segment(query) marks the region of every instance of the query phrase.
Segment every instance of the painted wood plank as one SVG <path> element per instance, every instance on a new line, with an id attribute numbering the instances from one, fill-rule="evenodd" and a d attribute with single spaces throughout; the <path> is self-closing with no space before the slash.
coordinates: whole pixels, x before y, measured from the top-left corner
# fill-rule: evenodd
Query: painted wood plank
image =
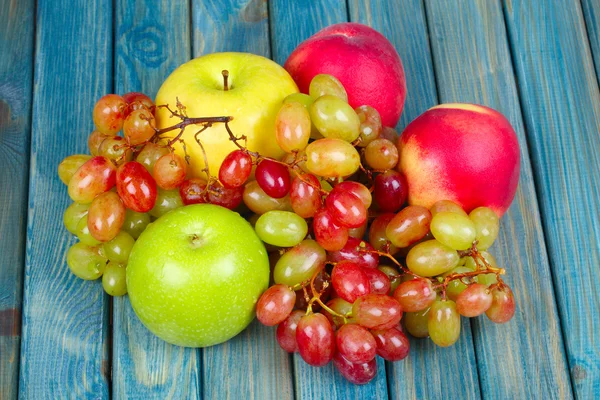
<path id="1" fill-rule="evenodd" d="M 587 29 L 587 35 L 589 39 L 591 49 L 595 65 L 597 79 L 600 81 L 600 1 L 596 0 L 581 0 L 584 15 Z"/>
<path id="2" fill-rule="evenodd" d="M 485 1 L 467 2 L 457 1 L 442 2 L 427 1 L 426 5 L 440 99 L 443 102 L 469 102 L 483 104 L 498 110 L 508 118 L 518 134 L 521 152 L 521 173 L 518 192 L 512 206 L 501 222 L 501 235 L 492 250 L 501 265 L 507 269 L 506 282 L 513 288 L 518 306 L 514 319 L 505 325 L 495 325 L 483 316 L 472 321 L 482 395 L 485 398 L 511 399 L 517 393 L 524 398 L 568 398 L 572 396 L 550 271 L 540 219 L 528 150 L 501 6 L 498 2 Z M 524 19 L 528 24 L 534 20 Z"/>
<path id="3" fill-rule="evenodd" d="M 573 387 L 576 397 L 582 399 L 597 398 L 600 391 L 600 337 L 595 333 L 600 325 L 600 293 L 596 285 L 600 260 L 600 105 L 600 93 L 588 42 L 581 8 L 576 4 L 557 1 L 533 1 L 529 2 L 504 2 L 504 8 L 520 92 L 522 109 L 529 142 L 550 259 Z"/>
<path id="4" fill-rule="evenodd" d="M 271 40 L 274 60 L 282 65 L 289 55 L 298 44 L 326 26 L 336 23 L 347 21 L 347 9 L 344 2 L 332 0 L 323 0 L 307 2 L 292 2 L 280 0 L 270 1 Z M 307 365 L 298 354 L 293 356 L 296 394 L 296 398 L 301 399 L 379 399 L 388 397 L 385 367 L 383 360 L 378 360 L 378 373 L 376 378 L 368 384 L 363 386 L 357 386 L 349 383 L 336 371 L 332 364 L 321 368 L 317 368 Z"/>
<path id="5" fill-rule="evenodd" d="M 13 1 L 0 8 L 0 57 L 0 172 L 0 189 L 0 238 L 0 305 L 0 399 L 11 399 L 17 396 L 21 326 L 22 285 L 23 275 L 27 204 L 32 91 L 34 23 L 33 0 L 27 1 Z"/>
<path id="6" fill-rule="evenodd" d="M 166 2 L 151 0 L 123 1 L 116 1 L 115 38 L 115 92 L 120 94 L 132 91 L 140 91 L 154 97 L 164 79 L 179 65 L 189 60 L 191 56 L 189 5 L 188 1 Z M 198 350 L 171 345 L 156 337 L 143 326 L 133 311 L 128 296 L 113 300 L 113 371 L 112 376 L 113 398 L 119 399 L 178 398 L 199 398 L 201 394 Z"/>
<path id="7" fill-rule="evenodd" d="M 280 349 L 276 341 L 274 329 L 265 327 L 255 321 L 246 330 L 236 337 L 223 344 L 203 349 L 202 354 L 203 389 L 204 397 L 208 399 L 233 399 L 241 397 L 251 399 L 290 399 L 294 396 L 292 374 L 288 355 Z M 266 2 L 261 0 L 233 0 L 221 1 L 193 1 L 193 55 L 198 56 L 208 53 L 224 51 L 238 51 L 255 53 L 266 57 L 270 56 L 268 11 Z"/>
<path id="8" fill-rule="evenodd" d="M 421 0 L 412 0 L 401 2 L 360 1 L 354 0 L 349 3 L 351 20 L 368 24 L 382 33 L 392 42 L 403 60 L 407 82 L 407 98 L 401 119 L 398 125 L 399 132 L 411 121 L 426 110 L 438 103 L 425 11 Z M 411 339 L 411 352 L 408 358 L 400 362 L 388 363 L 388 382 L 391 398 L 480 398 L 477 366 L 470 323 L 468 319 L 462 319 L 461 338 L 454 346 L 444 349 L 438 347 L 427 339 Z M 447 379 L 458 372 L 459 378 Z M 427 381 L 423 380 L 423 376 L 428 376 Z"/>
<path id="9" fill-rule="evenodd" d="M 66 264 L 66 251 L 75 241 L 62 225 L 62 213 L 70 202 L 65 185 L 59 180 L 56 171 L 58 163 L 68 154 L 86 152 L 87 137 L 93 128 L 92 111 L 95 101 L 103 94 L 110 91 L 112 74 L 112 6 L 109 0 L 41 2 L 37 5 L 34 96 L 33 105 L 27 243 L 24 285 L 23 320 L 19 397 L 26 399 L 59 398 L 96 399 L 109 398 L 108 315 L 108 304 L 100 282 L 87 282 L 73 276 Z"/>

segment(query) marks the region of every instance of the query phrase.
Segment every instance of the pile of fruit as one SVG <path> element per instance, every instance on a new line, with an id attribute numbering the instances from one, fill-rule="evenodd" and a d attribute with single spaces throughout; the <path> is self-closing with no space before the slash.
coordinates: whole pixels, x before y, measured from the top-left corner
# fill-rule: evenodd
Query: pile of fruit
<path id="1" fill-rule="evenodd" d="M 210 203 L 234 210 L 246 217 L 269 252 L 273 284 L 257 299 L 256 316 L 263 325 L 277 326 L 276 339 L 285 352 L 297 352 L 309 365 L 322 366 L 332 361 L 343 377 L 356 384 L 368 383 L 376 374 L 376 355 L 393 362 L 404 359 L 410 350 L 405 331 L 416 337 L 428 337 L 439 346 L 452 346 L 460 338 L 460 317 L 476 317 L 483 314 L 496 323 L 508 322 L 516 311 L 513 294 L 501 277 L 504 273 L 488 250 L 499 234 L 499 218 L 511 202 L 518 177 L 518 158 L 507 161 L 487 150 L 479 137 L 474 157 L 485 151 L 498 171 L 496 176 L 477 177 L 460 148 L 456 149 L 461 166 L 451 158 L 444 160 L 448 144 L 442 137 L 424 151 L 431 130 L 420 136 L 419 128 L 429 123 L 450 124 L 449 112 L 457 111 L 457 126 L 464 127 L 464 114 L 476 131 L 492 117 L 495 131 L 512 131 L 507 122 L 494 111 L 481 106 L 459 105 L 435 107 L 411 123 L 400 138 L 394 129 L 383 126 L 380 112 L 368 104 L 351 107 L 348 97 L 356 99 L 334 75 L 317 72 L 305 84 L 307 93 L 292 93 L 283 98 L 275 110 L 273 139 L 284 156 L 270 157 L 249 146 L 249 136 L 232 128 L 237 115 L 189 116 L 187 105 L 178 99 L 175 104 L 156 104 L 142 93 L 110 94 L 101 98 L 93 109 L 95 128 L 88 141 L 90 155 L 71 155 L 57 168 L 73 202 L 64 213 L 64 224 L 80 240 L 68 250 L 67 264 L 75 275 L 85 280 L 101 279 L 107 294 L 119 297 L 127 293 L 129 255 L 137 240 L 153 221 L 170 211 L 190 204 Z M 207 131 L 219 125 L 231 150 L 220 162 L 218 170 L 211 170 L 213 149 L 204 145 Z M 463 184 L 454 187 L 449 183 L 459 170 L 471 173 L 469 180 L 485 192 L 481 196 Z M 395 124 L 402 108 L 398 110 L 385 118 Z M 223 87 L 227 92 L 229 72 L 222 71 Z M 497 189 L 507 193 L 485 202 Z M 500 149 L 502 141 L 494 140 L 491 146 Z M 392 102 L 404 101 L 403 91 Z M 434 161 L 426 157 L 442 152 Z M 454 126 L 448 135 L 457 135 Z M 494 180 L 488 191 L 484 185 Z"/>

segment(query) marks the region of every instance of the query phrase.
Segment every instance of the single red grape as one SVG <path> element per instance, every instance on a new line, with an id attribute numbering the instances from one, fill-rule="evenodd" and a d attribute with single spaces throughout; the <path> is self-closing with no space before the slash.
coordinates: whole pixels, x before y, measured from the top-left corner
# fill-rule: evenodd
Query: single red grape
<path id="1" fill-rule="evenodd" d="M 363 271 L 363 269 L 353 262 L 347 261 L 341 261 L 334 266 L 331 276 L 333 287 L 337 295 L 348 302 L 353 303 L 356 299 L 369 293 L 370 293 L 370 284 L 367 276 Z"/>
<path id="2" fill-rule="evenodd" d="M 372 203 L 372 197 L 371 193 L 367 187 L 362 184 L 358 182 L 352 181 L 344 181 L 339 183 L 335 186 L 335 190 L 346 191 L 351 193 L 360 198 L 365 208 L 368 210 Z"/>
<path id="3" fill-rule="evenodd" d="M 285 285 L 281 284 L 276 284 L 267 289 L 261 296 L 258 301 L 256 308 L 256 314 L 257 318 L 263 325 L 270 326 L 276 325 L 284 321 L 290 314 L 294 307 L 296 296 L 295 292 Z"/>
<path id="4" fill-rule="evenodd" d="M 88 229 L 93 238 L 99 241 L 104 242 L 111 240 L 118 234 L 124 222 L 126 210 L 118 194 L 114 192 L 110 191 L 98 195 L 93 201 L 89 209 L 87 219 Z"/>
<path id="5" fill-rule="evenodd" d="M 349 240 L 349 233 L 348 228 L 338 225 L 333 219 L 333 218 L 326 208 L 322 208 L 315 213 L 313 220 L 313 229 L 316 241 L 325 249 L 329 251 L 334 251 L 341 250 Z"/>
<path id="6" fill-rule="evenodd" d="M 370 288 L 370 293 L 383 294 L 389 294 L 391 285 L 390 279 L 388 277 L 385 273 L 376 268 L 363 268 L 363 271 L 366 275 L 369 280 Z"/>
<path id="7" fill-rule="evenodd" d="M 408 194 L 408 185 L 405 177 L 399 172 L 393 170 L 389 170 L 376 176 L 374 182 L 373 196 L 377 204 L 382 211 L 391 212 L 397 211 L 406 202 Z"/>
<path id="8" fill-rule="evenodd" d="M 338 224 L 350 228 L 357 228 L 364 224 L 367 219 L 367 211 L 361 199 L 352 193 L 339 189 L 336 185 L 325 199 L 325 205 L 327 209 Z"/>
<path id="9" fill-rule="evenodd" d="M 349 361 L 353 363 L 364 363 L 373 359 L 376 355 L 376 349 L 377 345 L 374 337 L 368 330 L 359 325 L 353 324 L 346 324 L 339 328 L 336 335 L 336 340 L 337 348 L 340 354 Z"/>
<path id="10" fill-rule="evenodd" d="M 487 317 L 493 322 L 498 323 L 507 323 L 514 315 L 516 307 L 516 304 L 512 290 L 506 285 L 501 286 L 503 287 L 493 289 L 491 293 L 493 297 L 491 306 L 486 312 Z"/>
<path id="11" fill-rule="evenodd" d="M 370 244 L 360 239 L 350 237 L 343 248 L 337 251 L 332 251 L 329 256 L 331 262 L 339 262 L 345 260 L 351 261 L 363 268 L 377 268 L 379 261 L 379 254 L 373 253 L 374 249 Z"/>
<path id="12" fill-rule="evenodd" d="M 277 326 L 276 333 L 276 338 L 280 347 L 284 350 L 289 353 L 293 353 L 298 351 L 298 346 L 296 338 L 296 334 L 297 326 L 299 321 L 305 314 L 305 312 L 301 310 L 295 310 L 282 322 Z"/>
<path id="13" fill-rule="evenodd" d="M 244 188 L 243 186 L 232 188 L 228 188 L 216 185 L 212 185 L 208 193 L 208 202 L 212 204 L 218 205 L 232 210 L 236 208 L 241 204 L 243 200 L 243 196 Z"/>
<path id="14" fill-rule="evenodd" d="M 402 317 L 402 309 L 399 303 L 393 298 L 387 295 L 377 294 L 369 294 L 358 299 L 354 302 L 352 311 L 357 323 L 369 329 L 388 329 L 397 325 Z"/>
<path id="15" fill-rule="evenodd" d="M 151 112 L 145 108 L 141 108 L 130 113 L 125 119 L 123 127 L 124 135 L 130 144 L 137 145 L 150 140 L 155 134 L 155 119 Z"/>
<path id="16" fill-rule="evenodd" d="M 275 161 L 268 159 L 263 159 L 258 165 L 255 172 L 256 179 L 260 187 L 264 190 L 266 194 L 274 198 L 280 198 L 284 197 L 288 194 L 291 185 L 289 172 L 287 167 Z"/>
<path id="17" fill-rule="evenodd" d="M 378 355 L 388 361 L 395 362 L 403 359 L 407 357 L 410 351 L 410 343 L 405 334 L 401 331 L 399 326 L 397 327 L 393 327 L 386 330 L 375 330 L 371 332 L 375 339 L 377 347 L 376 351 Z"/>
<path id="18" fill-rule="evenodd" d="M 298 323 L 296 331 L 296 337 L 299 353 L 305 362 L 313 366 L 323 366 L 329 363 L 332 359 L 335 352 L 335 342 L 333 329 L 329 321 L 323 314 L 313 313 L 302 317 Z"/>
<path id="19" fill-rule="evenodd" d="M 399 284 L 392 296 L 398 301 L 405 312 L 417 312 L 429 308 L 436 298 L 436 293 L 433 288 L 432 283 L 429 279 L 421 278 L 416 278 Z"/>
<path id="20" fill-rule="evenodd" d="M 466 317 L 475 317 L 480 315 L 489 309 L 492 304 L 493 296 L 486 285 L 475 283 L 470 285 L 458 295 L 456 300 L 457 310 L 460 314 Z"/>
<path id="21" fill-rule="evenodd" d="M 120 166 L 117 171 L 116 184 L 118 193 L 126 207 L 134 211 L 143 213 L 151 210 L 155 205 L 157 194 L 157 188 L 156 183 L 153 178 L 143 165 L 135 161 L 131 161 Z"/>
<path id="22" fill-rule="evenodd" d="M 96 196 L 111 189 L 115 185 L 116 179 L 116 167 L 108 158 L 101 156 L 95 156 L 84 163 L 75 173 L 69 182 L 68 189 L 68 193 L 73 201 L 84 204 L 90 203 Z"/>
<path id="23" fill-rule="evenodd" d="M 310 218 L 314 216 L 317 211 L 321 206 L 320 182 L 313 174 L 304 174 L 295 177 L 291 183 L 290 196 L 292 208 L 295 213 L 304 218 Z"/>
<path id="24" fill-rule="evenodd" d="M 242 186 L 248 179 L 252 170 L 252 159 L 250 155 L 241 150 L 235 150 L 227 155 L 223 161 L 219 170 L 219 179 L 225 188 L 234 188 Z"/>
<path id="25" fill-rule="evenodd" d="M 353 363 L 345 359 L 338 351 L 333 358 L 334 365 L 343 377 L 353 384 L 362 385 L 367 383 L 374 379 L 377 373 L 377 365 L 375 357 L 371 361 L 364 363 Z"/>
<path id="26" fill-rule="evenodd" d="M 207 184 L 205 180 L 201 178 L 193 178 L 186 180 L 180 185 L 179 189 L 179 193 L 183 203 L 185 205 L 204 203 L 206 203 L 208 199 L 205 189 Z"/>

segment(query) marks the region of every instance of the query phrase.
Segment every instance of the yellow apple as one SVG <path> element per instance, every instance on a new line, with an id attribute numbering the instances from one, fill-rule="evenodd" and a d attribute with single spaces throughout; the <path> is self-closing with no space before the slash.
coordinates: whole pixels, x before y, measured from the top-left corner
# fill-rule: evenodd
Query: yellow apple
<path id="1" fill-rule="evenodd" d="M 257 55 L 246 53 L 226 52 L 206 55 L 192 60 L 180 66 L 168 77 L 159 90 L 156 99 L 156 105 L 168 105 L 174 109 L 178 98 L 185 107 L 189 117 L 231 116 L 235 118 L 228 124 L 236 136 L 246 135 L 248 139 L 247 146 L 252 151 L 256 151 L 265 156 L 280 158 L 284 154 L 275 141 L 275 118 L 284 98 L 290 94 L 298 92 L 298 88 L 291 77 L 281 66 L 269 59 Z M 223 125 L 219 123 L 212 126 L 200 134 L 200 139 L 206 151 L 211 175 L 216 176 L 223 159 L 232 151 L 236 149 Z M 190 167 L 191 175 L 195 177 L 203 177 L 204 159 L 200 148 L 193 137 L 201 127 L 197 125 L 186 126 L 183 136 L 187 153 L 191 156 Z M 171 118 L 168 110 L 162 108 L 157 110 L 157 128 L 164 128 L 176 124 L 179 119 Z M 223 69 L 228 71 L 228 87 L 225 91 Z M 177 145 L 176 150 L 183 155 L 182 145 Z M 167 136 L 174 137 L 179 131 L 171 131 Z"/>

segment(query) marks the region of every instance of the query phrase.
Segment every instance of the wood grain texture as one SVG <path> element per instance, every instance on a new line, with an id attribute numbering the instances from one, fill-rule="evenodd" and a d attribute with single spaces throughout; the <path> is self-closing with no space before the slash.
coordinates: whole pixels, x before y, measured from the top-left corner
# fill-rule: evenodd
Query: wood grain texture
<path id="1" fill-rule="evenodd" d="M 95 101 L 111 89 L 112 65 L 112 7 L 110 1 L 68 1 L 40 2 L 37 7 L 34 92 L 32 125 L 28 223 L 24 287 L 23 320 L 19 397 L 25 399 L 65 398 L 90 399 L 109 398 L 108 328 L 108 304 L 100 282 L 87 282 L 75 277 L 66 265 L 66 251 L 75 241 L 62 224 L 62 213 L 70 203 L 65 185 L 57 178 L 57 166 L 66 155 L 86 152 L 87 137 L 93 128 L 92 112 Z"/>
<path id="2" fill-rule="evenodd" d="M 22 285 L 23 275 L 27 204 L 28 174 L 32 92 L 34 23 L 33 0 L 23 1 L 12 0 L 0 8 L 0 56 L 0 172 L 0 239 L 0 330 L 0 399 L 14 399 L 17 395 L 21 325 Z"/>
<path id="3" fill-rule="evenodd" d="M 277 0 L 269 2 L 271 27 L 271 40 L 274 58 L 276 62 L 283 64 L 293 49 L 301 42 L 319 30 L 331 24 L 347 21 L 347 10 L 344 3 L 332 0 L 305 2 L 293 2 Z M 378 363 L 378 373 L 376 378 L 368 384 L 363 386 L 358 386 L 350 384 L 336 371 L 332 363 L 319 369 L 308 365 L 297 354 L 293 356 L 294 364 L 296 399 L 380 399 L 388 397 L 384 362 L 380 359 Z"/>
<path id="4" fill-rule="evenodd" d="M 597 79 L 600 81 L 600 1 L 596 0 L 581 0 L 582 7 L 585 19 L 587 29 L 587 33 L 595 65 Z"/>
<path id="5" fill-rule="evenodd" d="M 164 80 L 177 66 L 191 59 L 189 5 L 187 1 L 164 2 L 155 0 L 141 0 L 133 1 L 118 0 L 116 4 L 115 35 L 116 47 L 115 92 L 121 94 L 131 91 L 141 91 L 153 98 Z M 175 398 L 180 399 L 199 398 L 201 394 L 198 350 L 170 345 L 149 332 L 141 323 L 133 311 L 128 296 L 113 299 L 113 399 L 126 399 Z"/>
<path id="6" fill-rule="evenodd" d="M 424 8 L 421 0 L 412 0 L 399 3 L 394 2 L 362 1 L 353 0 L 349 4 L 352 21 L 366 23 L 384 34 L 392 43 L 403 60 L 407 83 L 407 99 L 398 127 L 400 131 L 411 121 L 438 102 Z M 403 399 L 408 398 L 480 398 L 477 365 L 469 319 L 463 319 L 460 340 L 452 347 L 443 349 L 436 346 L 428 339 L 411 339 L 411 352 L 408 358 L 400 362 L 388 363 L 388 378 L 391 398 Z M 447 378 L 458 373 L 460 377 L 453 379 Z M 427 376 L 427 381 L 423 380 L 423 376 Z"/>
<path id="7" fill-rule="evenodd" d="M 504 2 L 504 8 L 527 131 L 549 253 L 575 397 L 583 399 L 597 398 L 600 391 L 600 337 L 596 333 L 600 324 L 600 292 L 596 285 L 600 260 L 600 107 L 600 95 L 580 5 L 557 1 L 533 1 L 529 2 Z"/>
<path id="8" fill-rule="evenodd" d="M 275 338 L 275 330 L 254 322 L 249 328 L 233 339 L 223 344 L 207 348 L 202 350 L 203 393 L 206 399 L 236 399 L 241 397 L 251 399 L 291 399 L 294 393 L 292 372 L 288 355 L 279 348 Z M 198 56 L 208 53 L 226 51 L 234 51 L 249 52 L 270 58 L 268 10 L 266 0 L 228 0 L 226 1 L 193 1 L 193 55 Z"/>
<path id="9" fill-rule="evenodd" d="M 568 398 L 572 396 L 546 250 L 540 219 L 528 150 L 501 7 L 499 3 L 486 1 L 465 2 L 456 0 L 444 2 L 427 1 L 426 6 L 440 98 L 441 102 L 468 102 L 486 105 L 498 110 L 507 117 L 517 132 L 521 150 L 521 173 L 518 192 L 509 212 L 502 219 L 499 239 L 492 249 L 500 264 L 507 269 L 506 282 L 513 288 L 518 306 L 515 316 L 508 324 L 496 325 L 483 316 L 472 321 L 482 395 L 485 398 L 511 399 L 517 393 L 524 398 Z"/>

